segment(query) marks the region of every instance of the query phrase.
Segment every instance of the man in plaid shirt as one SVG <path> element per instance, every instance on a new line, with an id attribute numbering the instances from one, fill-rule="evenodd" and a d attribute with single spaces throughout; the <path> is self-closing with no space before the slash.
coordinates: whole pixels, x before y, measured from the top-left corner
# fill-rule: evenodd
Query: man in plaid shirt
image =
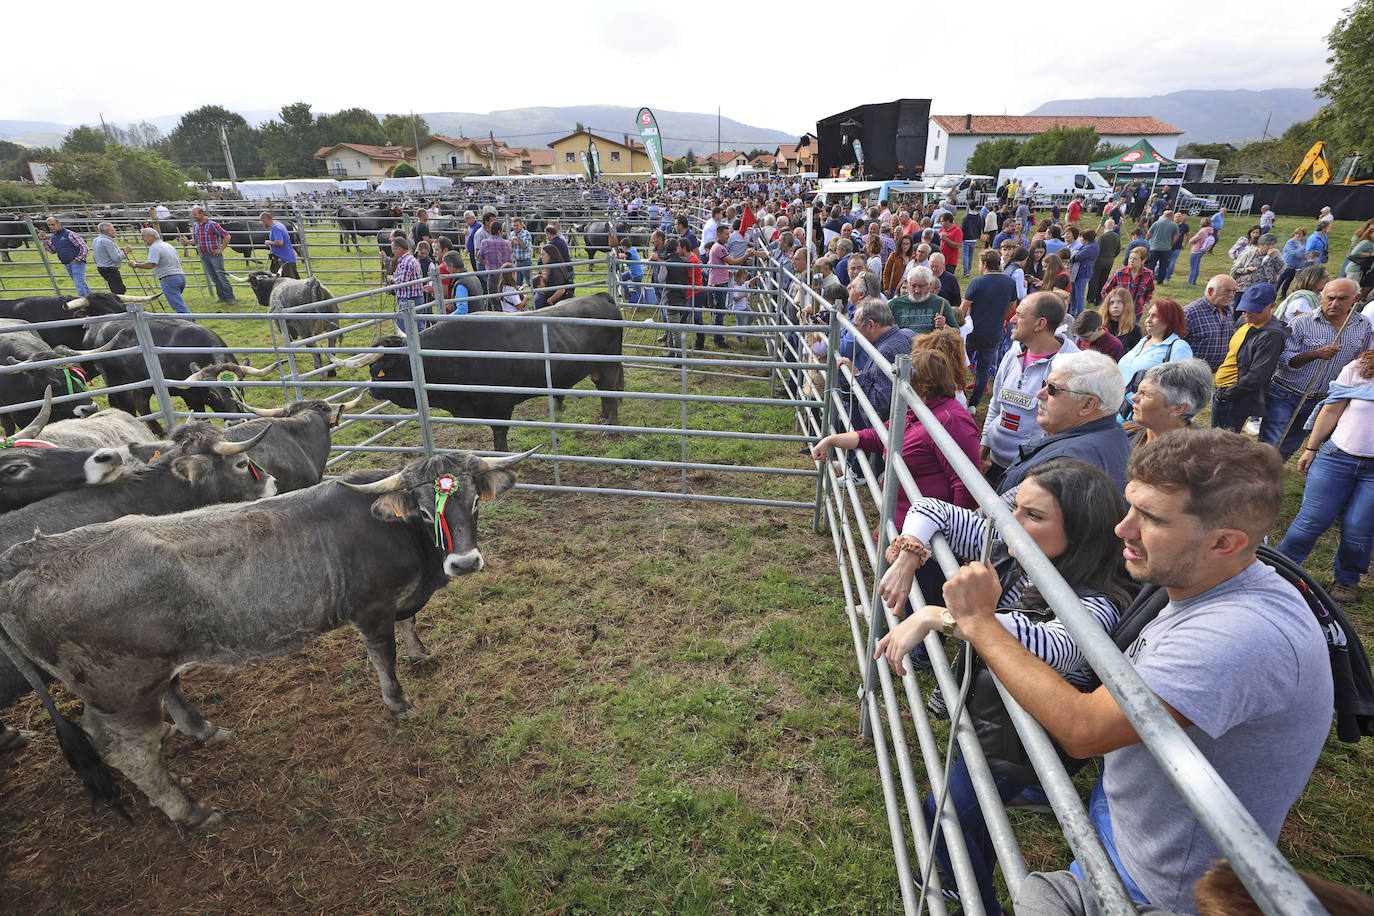
<path id="1" fill-rule="evenodd" d="M 1184 309 L 1187 330 L 1183 340 L 1191 347 L 1194 357 L 1205 360 L 1215 373 L 1226 357 L 1230 339 L 1236 329 L 1231 307 L 1236 291 L 1236 281 L 1227 274 L 1218 274 L 1211 279 L 1206 287 L 1204 297 L 1196 300 Z"/>
<path id="2" fill-rule="evenodd" d="M 50 232 L 38 232 L 39 239 L 47 250 L 57 255 L 75 286 L 78 295 L 83 297 L 91 295 L 85 277 L 89 248 L 79 235 L 64 227 L 58 217 L 50 216 L 46 221 Z"/>
<path id="3" fill-rule="evenodd" d="M 504 236 L 504 226 L 501 220 L 492 220 L 488 230 L 489 234 L 481 243 L 479 254 L 479 262 L 482 270 L 498 272 L 504 263 L 512 262 L 512 245 Z M 483 278 L 486 289 L 490 292 L 500 290 L 500 275 L 492 272 Z"/>
<path id="4" fill-rule="evenodd" d="M 197 205 L 192 207 L 191 214 L 193 219 L 192 234 L 205 273 L 213 282 L 219 302 L 231 304 L 237 301 L 224 266 L 223 253 L 230 240 L 230 235 L 215 221 L 210 219 L 203 208 Z"/>
<path id="5" fill-rule="evenodd" d="M 409 306 L 413 306 L 418 310 L 424 303 L 423 275 L 418 261 L 410 252 L 410 241 L 401 235 L 392 239 L 393 252 L 396 262 L 394 272 L 390 279 L 393 284 L 407 284 L 395 290 L 398 312 Z M 399 318 L 396 321 L 396 327 L 404 333 L 404 328 Z"/>

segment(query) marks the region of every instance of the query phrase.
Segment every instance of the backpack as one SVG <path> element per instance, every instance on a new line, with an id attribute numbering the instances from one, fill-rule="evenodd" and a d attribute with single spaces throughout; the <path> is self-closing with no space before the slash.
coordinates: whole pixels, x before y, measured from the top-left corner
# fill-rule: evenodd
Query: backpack
<path id="1" fill-rule="evenodd" d="M 1201 249 L 1203 253 L 1211 251 L 1214 247 L 1216 243 L 1216 236 L 1214 232 L 1204 238 L 1201 244 Z"/>

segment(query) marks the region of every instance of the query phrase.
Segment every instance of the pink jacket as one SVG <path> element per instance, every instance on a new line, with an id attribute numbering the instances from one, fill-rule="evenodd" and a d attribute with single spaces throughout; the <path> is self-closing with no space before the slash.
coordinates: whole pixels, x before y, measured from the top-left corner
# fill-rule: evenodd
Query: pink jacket
<path id="1" fill-rule="evenodd" d="M 976 508 L 976 503 L 949 463 L 935 445 L 929 433 L 919 421 L 913 411 L 908 409 L 903 451 L 903 459 L 923 496 L 934 497 L 961 507 Z M 927 402 L 928 407 L 974 465 L 979 466 L 979 431 L 967 409 L 953 398 Z M 885 435 L 873 429 L 859 431 L 859 448 L 872 453 L 884 453 Z M 899 529 L 911 503 L 904 491 L 899 491 L 895 519 Z"/>

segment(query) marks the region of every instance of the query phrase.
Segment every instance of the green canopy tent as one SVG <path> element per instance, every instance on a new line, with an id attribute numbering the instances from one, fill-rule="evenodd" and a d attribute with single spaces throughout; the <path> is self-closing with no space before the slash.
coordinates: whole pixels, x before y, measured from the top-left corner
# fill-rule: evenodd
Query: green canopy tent
<path id="1" fill-rule="evenodd" d="M 1088 164 L 1089 170 L 1106 175 L 1116 188 L 1123 184 L 1150 177 L 1151 193 L 1157 184 L 1178 186 L 1182 183 L 1183 165 L 1156 151 L 1147 139 L 1143 138 L 1119 155 Z"/>

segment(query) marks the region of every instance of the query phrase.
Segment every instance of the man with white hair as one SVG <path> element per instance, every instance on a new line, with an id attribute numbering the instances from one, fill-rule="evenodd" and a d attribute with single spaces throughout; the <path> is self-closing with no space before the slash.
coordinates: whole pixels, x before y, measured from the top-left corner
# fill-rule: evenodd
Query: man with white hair
<path id="1" fill-rule="evenodd" d="M 167 302 L 175 312 L 190 315 L 190 310 L 181 297 L 187 283 L 184 270 L 173 246 L 162 240 L 159 231 L 145 226 L 141 231 L 141 238 L 148 247 L 148 259 L 140 262 L 132 260 L 132 246 L 124 246 L 124 253 L 129 256 L 128 267 L 138 269 L 152 269 L 154 277 L 158 282 Z"/>
<path id="2" fill-rule="evenodd" d="M 122 278 L 119 266 L 125 262 L 125 256 L 115 240 L 115 231 L 111 222 L 101 221 L 97 227 L 97 235 L 92 246 L 92 253 L 98 272 L 105 281 L 111 292 L 122 296 L 128 290 Z"/>
<path id="3" fill-rule="evenodd" d="M 935 284 L 931 289 L 951 304 L 962 302 L 962 292 L 953 270 L 948 266 L 945 256 L 939 252 L 931 253 L 929 268 L 934 278 Z"/>
<path id="4" fill-rule="evenodd" d="M 1029 468 L 1057 457 L 1077 458 L 1100 468 L 1124 491 L 1130 450 L 1127 437 L 1115 418 L 1125 396 L 1125 385 L 1117 364 L 1104 354 L 1092 350 L 1057 354 L 1045 383 L 1035 395 L 1039 402 L 1037 420 L 1041 431 L 1019 447 L 1015 461 L 1008 468 L 996 488 L 1001 494 L 1020 484 Z"/>
<path id="5" fill-rule="evenodd" d="M 952 305 L 935 290 L 935 280 L 930 268 L 916 267 L 904 282 L 906 290 L 889 303 L 897 325 L 918 335 L 946 327 L 958 328 L 960 322 Z"/>

